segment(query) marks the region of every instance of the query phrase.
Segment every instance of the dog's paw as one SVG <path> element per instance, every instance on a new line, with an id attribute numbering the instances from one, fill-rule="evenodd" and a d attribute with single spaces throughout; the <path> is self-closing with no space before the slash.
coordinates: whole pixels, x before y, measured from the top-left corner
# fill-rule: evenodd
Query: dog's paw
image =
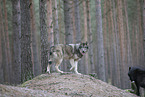
<path id="1" fill-rule="evenodd" d="M 57 70 L 58 73 L 63 74 L 64 72 L 59 70 L 58 72 Z"/>
<path id="2" fill-rule="evenodd" d="M 50 74 L 50 70 L 47 70 L 46 73 Z"/>
<path id="3" fill-rule="evenodd" d="M 77 72 L 76 74 L 78 75 L 82 75 L 82 74 Z"/>

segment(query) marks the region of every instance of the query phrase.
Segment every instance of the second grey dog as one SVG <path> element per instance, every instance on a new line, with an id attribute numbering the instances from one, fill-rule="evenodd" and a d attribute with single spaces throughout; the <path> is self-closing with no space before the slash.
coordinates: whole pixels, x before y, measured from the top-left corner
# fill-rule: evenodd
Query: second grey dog
<path id="1" fill-rule="evenodd" d="M 62 73 L 64 72 L 60 70 L 59 67 L 61 63 L 63 60 L 64 59 L 69 60 L 72 67 L 71 66 L 70 70 L 75 70 L 73 71 L 77 74 L 80 74 L 77 69 L 78 68 L 77 64 L 78 66 L 78 62 L 88 50 L 88 46 L 87 41 L 86 43 L 72 44 L 65 45 L 63 44 L 59 44 L 51 47 L 50 50 L 49 59 L 49 63 L 47 67 L 47 72 L 50 73 L 50 66 L 53 62 L 55 63 L 55 67 L 57 71 L 57 72 Z"/>

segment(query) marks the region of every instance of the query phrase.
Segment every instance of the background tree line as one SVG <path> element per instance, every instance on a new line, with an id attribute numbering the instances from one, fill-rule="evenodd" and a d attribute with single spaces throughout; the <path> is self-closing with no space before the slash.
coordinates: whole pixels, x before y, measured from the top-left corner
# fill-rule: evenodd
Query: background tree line
<path id="1" fill-rule="evenodd" d="M 21 83 L 45 72 L 48 62 L 49 54 L 49 49 L 51 45 L 62 43 L 60 44 L 64 44 L 84 42 L 88 41 L 89 45 L 89 51 L 82 59 L 79 63 L 79 73 L 85 74 L 96 73 L 98 78 L 113 85 L 123 89 L 130 87 L 130 82 L 127 74 L 129 66 L 139 66 L 143 68 L 145 67 L 144 56 L 145 44 L 144 46 L 145 32 L 145 4 L 144 0 L 0 0 L 1 3 L 0 8 L 0 83 L 17 84 Z M 60 68 L 64 71 L 69 72 L 69 62 L 64 61 Z"/>

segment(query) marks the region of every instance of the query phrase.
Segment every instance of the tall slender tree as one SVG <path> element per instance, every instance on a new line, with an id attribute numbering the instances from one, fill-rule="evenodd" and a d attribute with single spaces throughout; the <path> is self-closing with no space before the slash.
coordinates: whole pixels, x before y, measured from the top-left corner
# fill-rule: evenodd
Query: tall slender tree
<path id="1" fill-rule="evenodd" d="M 76 43 L 80 43 L 81 41 L 82 36 L 81 35 L 81 25 L 80 18 L 80 14 L 79 10 L 80 12 L 79 4 L 79 0 L 74 0 L 74 11 L 75 21 L 76 35 Z"/>
<path id="2" fill-rule="evenodd" d="M 79 8 L 80 4 L 79 0 L 73 0 L 74 4 L 73 8 L 74 6 L 74 22 L 73 23 L 75 24 L 75 28 L 74 26 L 76 33 L 73 35 L 75 35 L 74 39 L 76 43 L 80 43 L 82 40 L 81 26 L 81 22 L 80 13 L 80 6 Z M 85 68 L 84 64 L 85 58 L 84 56 L 79 62 L 78 65 L 79 63 L 78 69 L 79 67 L 79 71 L 82 73 L 85 73 L 84 68 L 85 70 L 84 66 Z"/>
<path id="3" fill-rule="evenodd" d="M 22 82 L 23 82 L 32 78 L 33 76 L 33 69 L 32 65 L 31 52 L 31 37 L 30 22 L 30 11 L 29 7 L 28 7 L 30 3 L 29 4 L 29 0 L 20 0 L 21 16 L 21 42 L 20 40 L 21 46 L 21 65 L 22 69 L 21 70 L 22 74 L 21 72 Z"/>
<path id="4" fill-rule="evenodd" d="M 20 57 L 21 53 L 20 45 L 21 25 L 21 17 L 20 4 L 20 0 L 12 0 L 12 15 L 13 13 L 12 17 L 13 31 L 12 30 L 13 34 L 12 32 L 13 36 L 12 35 L 13 43 L 13 47 L 12 56 L 13 54 L 12 63 L 13 79 L 12 79 L 14 84 L 20 84 L 21 82 L 21 65 L 20 60 L 21 62 L 21 55 Z"/>
<path id="5" fill-rule="evenodd" d="M 54 38 L 53 27 L 53 23 L 52 10 L 52 0 L 47 0 L 47 25 L 48 31 L 47 29 L 48 33 L 48 37 L 49 45 L 50 46 L 54 45 Z"/>
<path id="6" fill-rule="evenodd" d="M 46 27 L 47 27 L 46 24 L 46 11 L 45 6 L 46 0 L 39 0 L 39 9 L 40 9 L 39 13 L 40 17 L 40 30 L 41 44 L 41 59 L 42 73 L 44 73 L 48 64 L 48 35 Z"/>
<path id="7" fill-rule="evenodd" d="M 71 6 L 72 2 L 67 0 L 63 0 L 64 2 L 64 15 L 65 29 L 65 40 L 66 44 L 73 43 L 73 34 L 72 21 L 72 15 L 71 14 L 72 10 Z"/>
<path id="8" fill-rule="evenodd" d="M 126 35 L 126 47 L 127 45 L 126 50 L 126 61 L 127 59 L 126 64 L 129 64 L 127 65 L 126 66 L 127 69 L 129 66 L 133 66 L 132 57 L 131 51 L 131 47 L 130 34 L 129 29 L 128 16 L 127 7 L 128 3 L 127 5 L 127 0 L 123 0 L 124 10 L 124 15 L 125 13 L 124 17 L 125 21 L 124 19 L 125 25 L 124 23 L 126 30 L 125 29 Z M 128 79 L 127 81 L 126 79 L 125 85 L 126 87 L 130 87 L 129 81 L 128 81 L 129 79 L 127 75 L 126 78 L 127 79 Z M 127 73 L 128 71 L 129 70 L 124 71 Z"/>
<path id="9" fill-rule="evenodd" d="M 53 17 L 54 29 L 54 44 L 59 44 L 59 30 L 58 17 L 58 13 L 57 0 L 53 0 L 52 2 L 53 6 L 53 13 L 54 19 Z"/>
<path id="10" fill-rule="evenodd" d="M 123 12 L 122 8 L 123 10 L 122 0 L 118 0 L 120 1 L 117 1 L 117 7 L 118 19 L 117 17 L 118 27 L 119 34 L 120 44 L 120 49 L 121 59 L 120 70 L 123 71 L 125 70 L 125 51 L 126 53 L 125 44 L 125 39 L 124 35 L 125 35 L 123 23 L 123 15 L 122 10 Z M 125 83 L 125 80 L 127 79 L 123 79 L 121 81 L 121 85 L 123 89 L 125 87 L 123 83 Z M 124 77 L 126 73 L 119 73 L 122 75 L 120 75 L 122 79 L 123 77 Z"/>
<path id="11" fill-rule="evenodd" d="M 30 11 L 31 15 L 30 13 L 31 17 L 31 29 L 32 43 L 32 49 L 33 61 L 32 59 L 33 63 L 33 68 L 34 76 L 36 76 L 40 74 L 41 74 L 41 67 L 39 59 L 38 47 L 37 43 L 38 45 L 37 38 L 36 27 L 35 23 L 36 25 L 35 20 L 34 8 L 34 4 L 33 0 L 29 0 L 31 5 L 30 7 Z"/>
<path id="12" fill-rule="evenodd" d="M 109 76 L 108 69 L 108 62 L 109 64 L 108 59 L 108 49 L 107 51 L 108 47 L 107 43 L 108 44 L 107 38 L 108 40 L 107 35 L 107 13 L 106 15 L 107 11 L 107 8 L 108 10 L 107 5 L 107 0 L 105 0 L 104 2 L 103 11 L 104 9 L 103 14 L 103 30 L 104 42 L 103 40 L 104 44 L 104 58 L 105 62 L 106 74 L 106 78 L 107 80 L 105 81 L 108 81 L 108 74 Z"/>
<path id="13" fill-rule="evenodd" d="M 0 7 L 0 83 L 4 83 L 4 78 L 3 71 L 2 58 L 2 31 L 3 29 L 2 26 L 3 28 L 2 24 L 3 26 L 2 19 L 3 21 L 2 16 L 1 5 Z"/>
<path id="14" fill-rule="evenodd" d="M 72 14 L 71 16 L 72 8 L 71 7 L 72 1 L 68 0 L 63 0 L 64 2 L 64 16 L 65 30 L 65 43 L 68 44 L 73 43 L 73 29 L 72 26 L 73 28 L 72 23 Z M 70 62 L 66 62 L 64 66 L 64 70 L 67 71 L 69 71 L 70 66 L 68 65 L 69 63 Z"/>
<path id="15" fill-rule="evenodd" d="M 4 25 L 5 29 L 4 32 L 5 30 L 6 41 L 5 39 L 6 43 L 7 57 L 7 58 L 9 69 L 10 75 L 12 73 L 12 69 L 11 58 L 10 46 L 9 39 L 8 26 L 8 22 L 7 11 L 6 4 L 6 0 L 3 0 L 3 6 L 4 4 L 3 10 L 4 8 L 4 13 L 5 27 Z M 10 78 L 10 82 L 12 78 L 12 77 L 11 75 Z"/>
<path id="16" fill-rule="evenodd" d="M 102 20 L 101 5 L 101 0 L 96 0 L 96 18 L 97 22 L 96 20 L 97 26 L 97 30 L 96 34 L 97 40 L 98 56 L 98 59 L 95 60 L 98 61 L 99 69 L 99 74 L 98 75 L 99 79 L 103 80 L 101 81 L 106 81 L 105 71 L 106 73 L 105 69 L 104 56 L 104 52 L 103 37 L 102 24 Z"/>
<path id="17" fill-rule="evenodd" d="M 6 83 L 10 83 L 10 75 L 8 62 L 7 55 L 7 51 L 6 40 L 6 36 L 4 30 L 4 25 L 2 17 L 3 18 L 2 14 L 1 14 L 0 13 L 0 17 L 1 21 L 0 20 L 1 31 L 1 45 L 3 46 L 2 49 L 2 62 L 3 66 L 2 64 L 3 68 L 3 72 L 4 82 Z M 0 12 L 1 13 L 2 13 L 2 8 L 0 6 Z M 1 3 L 1 0 L 0 1 Z"/>
<path id="18" fill-rule="evenodd" d="M 86 5 L 86 1 L 83 1 L 83 7 L 84 21 L 84 42 L 88 41 L 87 34 L 87 29 L 88 31 L 87 24 L 87 12 Z M 85 66 L 84 65 L 85 69 L 84 71 L 87 75 L 89 73 L 89 69 L 88 60 L 88 54 L 87 52 L 84 58 L 85 65 L 84 63 L 83 63 Z"/>
<path id="19" fill-rule="evenodd" d="M 145 0 L 143 2 L 143 32 L 144 44 L 144 52 L 145 50 Z M 145 53 L 144 54 L 145 56 Z"/>
<path id="20" fill-rule="evenodd" d="M 117 74 L 116 83 L 118 87 L 121 87 L 120 72 L 120 67 L 119 69 L 120 65 L 119 67 L 120 61 L 120 51 L 119 40 L 118 36 L 119 38 L 118 34 L 118 30 L 117 19 L 116 4 L 115 0 L 112 0 L 113 12 L 113 16 L 114 30 L 114 35 L 113 35 L 116 42 L 116 55 L 117 53 L 116 59 L 117 63 L 116 64 L 116 68 Z"/>
<path id="21" fill-rule="evenodd" d="M 90 64 L 91 69 L 91 73 L 95 73 L 95 69 L 93 55 L 93 46 L 94 48 L 93 43 L 92 31 L 91 26 L 92 28 L 91 23 L 90 9 L 90 2 L 91 1 L 87 0 L 86 4 L 87 10 L 87 29 L 88 35 L 86 36 L 88 36 L 89 50 L 88 52 L 89 56 L 89 63 L 87 64 Z"/>
<path id="22" fill-rule="evenodd" d="M 143 40 L 142 42 L 143 38 L 143 34 L 142 21 L 142 1 L 138 0 L 137 1 L 137 15 L 138 19 L 137 17 L 138 28 L 138 32 L 139 44 L 138 49 L 139 47 L 139 57 L 140 55 L 139 62 L 139 66 L 141 63 L 143 67 L 144 65 L 144 57 L 143 44 Z"/>

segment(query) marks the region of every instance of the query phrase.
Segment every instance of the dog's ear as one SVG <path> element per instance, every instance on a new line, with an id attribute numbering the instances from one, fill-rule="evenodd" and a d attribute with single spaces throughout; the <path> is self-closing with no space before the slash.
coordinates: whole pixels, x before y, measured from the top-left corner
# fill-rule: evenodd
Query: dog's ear
<path id="1" fill-rule="evenodd" d="M 131 69 L 131 67 L 129 67 L 129 72 Z"/>
<path id="2" fill-rule="evenodd" d="M 88 42 L 86 40 L 86 45 L 88 45 Z"/>

